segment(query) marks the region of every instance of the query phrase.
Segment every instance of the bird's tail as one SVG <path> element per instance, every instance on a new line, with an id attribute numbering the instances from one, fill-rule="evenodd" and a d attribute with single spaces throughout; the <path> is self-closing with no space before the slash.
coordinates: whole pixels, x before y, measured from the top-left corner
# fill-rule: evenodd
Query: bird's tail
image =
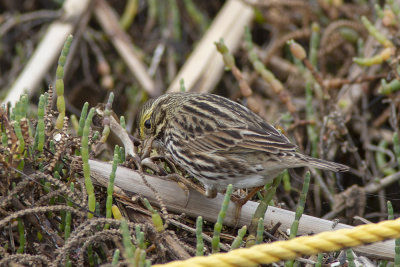
<path id="1" fill-rule="evenodd" d="M 307 156 L 304 156 L 308 166 L 313 167 L 320 169 L 328 170 L 336 172 L 345 172 L 349 170 L 349 167 L 345 165 L 333 162 L 315 158 Z"/>

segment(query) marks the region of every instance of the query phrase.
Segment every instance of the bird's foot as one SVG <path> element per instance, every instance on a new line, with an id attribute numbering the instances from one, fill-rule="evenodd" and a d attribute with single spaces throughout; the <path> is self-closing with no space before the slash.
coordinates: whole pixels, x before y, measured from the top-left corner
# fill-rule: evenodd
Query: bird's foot
<path id="1" fill-rule="evenodd" d="M 189 188 L 191 188 L 203 195 L 206 196 L 207 196 L 207 192 L 202 188 L 188 179 L 176 173 L 172 173 L 174 174 L 169 174 L 166 176 L 164 177 L 167 179 L 171 179 L 177 182 L 180 187 L 185 191 L 186 196 L 186 200 L 185 207 L 187 206 L 189 200 L 190 190 Z"/>
<path id="2" fill-rule="evenodd" d="M 235 224 L 234 222 L 235 227 L 238 225 L 240 218 L 242 207 L 260 190 L 265 186 L 260 186 L 252 189 L 246 196 L 242 198 L 232 195 L 231 197 L 231 201 L 235 203 L 236 207 L 235 214 Z"/>

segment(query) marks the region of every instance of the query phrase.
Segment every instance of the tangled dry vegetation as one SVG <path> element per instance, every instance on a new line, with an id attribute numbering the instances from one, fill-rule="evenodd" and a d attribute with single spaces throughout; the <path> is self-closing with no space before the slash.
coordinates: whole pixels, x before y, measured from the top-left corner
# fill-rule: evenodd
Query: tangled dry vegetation
<path id="1" fill-rule="evenodd" d="M 98 266 L 119 265 L 146 266 L 254 244 L 287 239 L 281 221 L 263 225 L 264 212 L 256 215 L 247 232 L 242 219 L 239 235 L 233 221 L 214 227 L 217 216 L 211 215 L 205 222 L 196 217 L 205 211 L 192 210 L 194 214 L 184 214 L 183 209 L 169 206 L 169 198 L 148 182 L 147 175 L 165 176 L 173 174 L 185 175 L 184 171 L 161 155 L 140 159 L 142 144 L 134 137 L 129 138 L 125 131 L 135 133 L 135 117 L 139 107 L 146 99 L 184 87 L 188 90 L 220 94 L 247 106 L 278 127 L 306 154 L 346 164 L 352 169 L 340 175 L 312 170 L 307 198 L 302 194 L 304 169 L 289 171 L 252 199 L 294 212 L 301 202 L 305 214 L 351 225 L 382 221 L 391 216 L 398 217 L 400 165 L 399 122 L 400 111 L 398 58 L 397 49 L 400 25 L 400 1 L 382 1 L 373 6 L 370 1 L 357 0 L 349 1 L 267 1 L 259 0 L 197 1 L 193 0 L 149 1 L 96 0 L 92 1 L 44 1 L 0 0 L 0 85 L 3 103 L 0 109 L 1 142 L 0 151 L 0 266 L 14 263 L 39 266 Z M 143 192 L 132 192 L 120 186 L 116 177 L 114 190 L 93 176 L 94 160 L 130 168 L 152 195 L 148 201 Z M 302 264 L 343 262 L 347 259 L 343 253 L 332 253 L 319 257 L 310 257 L 299 259 Z M 379 254 L 379 248 L 372 257 L 361 259 L 356 252 L 354 261 L 369 260 L 368 264 L 384 266 L 394 259 Z M 67 42 L 57 66 L 56 60 L 69 33 L 75 35 L 72 44 Z M 247 191 L 239 190 L 233 194 L 245 195 Z M 62 38 L 53 32 L 66 33 Z M 96 175 L 102 175 L 100 166 Z M 178 84 L 183 77 L 184 86 Z M 27 88 L 27 94 L 20 95 Z"/>

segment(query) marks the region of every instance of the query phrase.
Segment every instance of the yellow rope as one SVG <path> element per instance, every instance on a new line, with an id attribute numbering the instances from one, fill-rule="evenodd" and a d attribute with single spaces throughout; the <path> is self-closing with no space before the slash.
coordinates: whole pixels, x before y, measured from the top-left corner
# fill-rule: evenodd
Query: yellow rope
<path id="1" fill-rule="evenodd" d="M 321 252 L 335 251 L 347 247 L 359 246 L 363 244 L 381 241 L 387 239 L 400 238 L 400 218 L 393 220 L 389 220 L 374 224 L 369 224 L 356 227 L 352 229 L 343 229 L 335 231 L 324 232 L 313 236 L 304 236 L 285 241 L 279 241 L 267 244 L 256 245 L 250 248 L 242 248 L 231 251 L 227 253 L 220 253 L 207 256 L 194 257 L 184 261 L 176 261 L 161 265 L 153 265 L 153 267 L 173 267 L 188 266 L 193 267 L 218 266 L 222 267 L 243 266 L 254 266 L 258 264 L 266 264 L 284 260 L 294 259 L 302 255 L 314 255 Z"/>

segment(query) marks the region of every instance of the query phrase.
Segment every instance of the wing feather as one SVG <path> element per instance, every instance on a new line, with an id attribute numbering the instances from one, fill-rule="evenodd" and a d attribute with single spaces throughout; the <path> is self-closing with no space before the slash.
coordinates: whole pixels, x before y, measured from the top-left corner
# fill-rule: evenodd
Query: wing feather
<path id="1" fill-rule="evenodd" d="M 205 153 L 241 151 L 245 152 L 260 151 L 264 151 L 272 153 L 278 153 L 281 151 L 296 151 L 296 146 L 291 143 L 286 136 L 247 108 L 233 101 L 216 95 L 206 94 L 199 95 L 195 98 L 188 98 L 187 102 L 181 104 L 182 106 L 175 110 L 176 113 L 183 112 L 181 117 L 185 117 L 188 113 L 196 115 L 196 121 L 188 117 L 188 121 L 182 122 L 182 125 L 189 127 L 187 130 L 188 134 L 182 140 L 187 148 L 200 153 Z M 193 130 L 191 125 L 195 125 L 196 132 Z"/>
<path id="2" fill-rule="evenodd" d="M 271 153 L 278 153 L 281 151 L 296 151 L 296 146 L 290 143 L 288 139 L 284 135 L 277 131 L 273 135 L 267 132 L 263 134 L 246 129 L 234 128 L 227 128 L 212 132 L 207 132 L 200 135 L 196 135 L 186 141 L 186 146 L 194 152 L 201 153 L 230 152 L 231 150 L 247 152 L 254 151 L 263 151 Z"/>

